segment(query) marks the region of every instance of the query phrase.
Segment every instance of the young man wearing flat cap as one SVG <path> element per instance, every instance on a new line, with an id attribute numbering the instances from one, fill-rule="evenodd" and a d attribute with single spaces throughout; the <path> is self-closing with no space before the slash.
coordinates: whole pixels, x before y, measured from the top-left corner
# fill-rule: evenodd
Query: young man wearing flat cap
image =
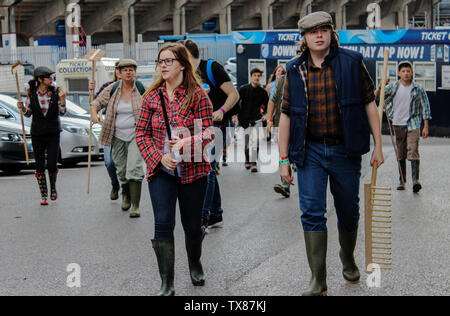
<path id="1" fill-rule="evenodd" d="M 398 66 L 398 75 L 400 80 L 387 86 L 386 89 L 386 107 L 390 118 L 393 123 L 396 139 L 396 145 L 398 149 L 399 163 L 400 183 L 396 190 L 405 190 L 404 179 L 406 183 L 406 160 L 411 161 L 411 165 L 413 185 L 413 192 L 418 193 L 422 188 L 419 178 L 420 157 L 419 150 L 419 142 L 421 134 L 423 139 L 428 138 L 429 132 L 429 120 L 431 120 L 431 112 L 428 97 L 424 89 L 419 85 L 413 81 L 413 65 L 408 61 L 401 61 Z M 422 133 L 420 132 L 422 121 L 424 122 L 424 127 Z M 379 88 L 376 92 L 377 99 L 379 96 Z"/>
<path id="2" fill-rule="evenodd" d="M 120 73 L 121 80 L 115 83 L 113 83 L 103 90 L 91 104 L 91 115 L 93 123 L 98 123 L 97 114 L 100 110 L 106 108 L 106 116 L 102 128 L 99 141 L 102 145 L 108 146 L 112 146 L 113 159 L 116 165 L 118 178 L 122 188 L 122 211 L 128 211 L 131 207 L 130 217 L 135 218 L 140 217 L 140 213 L 139 209 L 140 203 L 142 182 L 145 176 L 144 169 L 144 162 L 136 143 L 135 126 L 139 117 L 142 101 L 141 97 L 145 90 L 140 83 L 136 81 L 136 72 L 138 65 L 134 60 L 128 59 L 121 59 L 117 67 Z"/>
<path id="3" fill-rule="evenodd" d="M 347 283 L 359 283 L 360 275 L 353 254 L 356 245 L 359 216 L 359 194 L 361 171 L 361 156 L 370 151 L 370 134 L 372 133 L 375 145 L 370 163 L 381 165 L 384 161 L 381 144 L 380 123 L 375 102 L 374 85 L 364 65 L 362 55 L 339 47 L 338 36 L 334 29 L 331 16 L 325 12 L 315 12 L 299 20 L 300 33 L 303 37 L 301 48 L 303 54 L 288 63 L 279 132 L 280 160 L 280 174 L 286 182 L 293 184 L 290 162 L 297 164 L 301 217 L 304 233 L 307 256 L 312 275 L 309 290 L 302 295 L 309 296 L 327 296 L 326 269 L 327 237 L 326 212 L 327 185 L 329 180 L 338 219 L 339 241 L 341 246 L 340 257 L 343 267 L 343 277 Z"/>

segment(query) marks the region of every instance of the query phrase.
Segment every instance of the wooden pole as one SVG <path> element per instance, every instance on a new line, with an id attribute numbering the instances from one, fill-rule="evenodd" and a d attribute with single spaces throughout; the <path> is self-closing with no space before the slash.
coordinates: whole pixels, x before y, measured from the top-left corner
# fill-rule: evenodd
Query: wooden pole
<path id="1" fill-rule="evenodd" d="M 24 142 L 24 145 L 26 160 L 28 167 L 30 164 L 29 157 L 28 148 L 25 130 L 23 114 L 22 108 L 20 108 L 20 113 L 22 130 L 22 134 Z M 22 103 L 22 99 L 21 97 L 19 81 L 17 71 L 14 71 L 14 67 L 15 68 L 21 64 L 18 62 L 12 66 L 12 72 L 15 76 L 17 92 L 17 98 L 20 103 Z"/>
<path id="2" fill-rule="evenodd" d="M 92 120 L 92 111 L 90 111 L 90 127 L 89 136 L 89 140 L 88 167 L 88 179 L 87 190 L 87 194 L 90 194 L 90 177 L 91 171 L 92 151 L 92 133 L 93 135 L 92 128 L 93 125 Z M 95 60 L 92 60 L 92 82 L 96 81 L 95 80 L 95 70 L 96 64 Z M 92 104 L 94 97 L 94 93 L 92 89 L 90 92 L 90 104 Z"/>

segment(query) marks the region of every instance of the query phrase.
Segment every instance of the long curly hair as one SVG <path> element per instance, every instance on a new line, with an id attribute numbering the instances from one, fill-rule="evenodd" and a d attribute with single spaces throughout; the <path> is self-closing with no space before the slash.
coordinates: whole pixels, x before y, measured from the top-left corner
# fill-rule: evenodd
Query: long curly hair
<path id="1" fill-rule="evenodd" d="M 158 54 L 158 61 L 160 58 L 161 53 L 168 50 L 172 52 L 175 56 L 180 64 L 185 68 L 183 72 L 183 82 L 182 84 L 187 91 L 187 95 L 186 102 L 182 107 L 183 111 L 192 106 L 195 101 L 195 93 L 198 88 L 202 89 L 202 83 L 200 78 L 196 72 L 194 67 L 191 61 L 191 58 L 189 53 L 185 46 L 179 43 L 169 43 L 162 46 Z M 145 96 L 150 92 L 154 90 L 159 88 L 165 81 L 162 76 L 162 73 L 158 77 L 146 92 Z"/>

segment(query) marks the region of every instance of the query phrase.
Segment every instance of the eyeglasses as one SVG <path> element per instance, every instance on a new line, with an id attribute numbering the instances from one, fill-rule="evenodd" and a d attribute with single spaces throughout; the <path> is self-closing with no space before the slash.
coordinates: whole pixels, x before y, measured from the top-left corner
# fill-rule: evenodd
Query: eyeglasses
<path id="1" fill-rule="evenodd" d="M 155 61 L 159 66 L 162 66 L 163 62 L 166 66 L 172 66 L 174 61 L 179 59 L 172 58 L 168 58 L 166 59 L 162 59 Z"/>

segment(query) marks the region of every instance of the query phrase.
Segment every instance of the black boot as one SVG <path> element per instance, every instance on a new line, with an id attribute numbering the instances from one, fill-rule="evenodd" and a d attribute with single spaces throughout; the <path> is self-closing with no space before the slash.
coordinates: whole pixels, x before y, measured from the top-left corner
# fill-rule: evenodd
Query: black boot
<path id="1" fill-rule="evenodd" d="M 404 182 L 405 184 L 406 182 L 406 160 L 404 159 L 399 161 L 400 166 L 399 175 L 399 185 L 397 188 L 397 190 L 405 190 Z M 402 174 L 403 176 L 404 183 L 403 184 L 402 178 Z"/>
<path id="2" fill-rule="evenodd" d="M 118 183 L 112 183 L 112 189 L 110 195 L 110 199 L 114 201 L 119 199 L 120 184 Z"/>
<path id="3" fill-rule="evenodd" d="M 359 283 L 360 278 L 360 274 L 355 262 L 354 255 L 354 250 L 356 245 L 357 237 L 357 231 L 349 233 L 339 230 L 339 240 L 341 247 L 340 253 L 339 254 L 341 261 L 343 265 L 343 276 L 346 282 L 350 284 L 355 284 Z"/>
<path id="4" fill-rule="evenodd" d="M 304 233 L 306 249 L 308 260 L 309 265 L 311 270 L 312 276 L 310 283 L 310 288 L 307 292 L 303 293 L 303 296 L 327 296 L 326 269 L 327 240 L 327 231 L 319 231 L 317 232 L 306 232 Z"/>
<path id="5" fill-rule="evenodd" d="M 418 193 L 422 188 L 421 184 L 419 181 L 419 174 L 420 164 L 420 160 L 413 160 L 412 162 L 411 160 L 412 173 L 413 187 L 413 191 L 414 193 Z"/>
<path id="6" fill-rule="evenodd" d="M 130 191 L 129 183 L 124 183 L 126 184 L 122 184 L 122 203 L 121 207 L 123 211 L 127 211 L 131 208 L 131 204 Z"/>
<path id="7" fill-rule="evenodd" d="M 45 172 L 44 173 L 36 172 L 35 175 L 36 178 L 38 183 L 41 196 L 41 205 L 44 206 L 48 205 L 47 199 L 48 197 L 48 190 Z"/>
<path id="8" fill-rule="evenodd" d="M 58 196 L 56 189 L 56 182 L 58 173 L 58 169 L 56 172 L 52 173 L 49 172 L 49 177 L 51 190 L 51 194 L 50 196 L 52 201 L 53 201 L 57 200 Z"/>
<path id="9" fill-rule="evenodd" d="M 175 256 L 174 239 L 162 239 L 160 240 L 152 240 L 152 245 L 156 255 L 160 274 L 161 280 L 161 288 L 158 296 L 175 296 L 174 285 L 174 266 Z"/>
<path id="10" fill-rule="evenodd" d="M 189 266 L 191 280 L 194 286 L 203 286 L 205 283 L 205 278 L 204 273 L 200 259 L 202 250 L 202 244 L 205 234 L 204 232 L 200 237 L 192 238 L 186 235 L 185 238 L 186 247 Z"/>

